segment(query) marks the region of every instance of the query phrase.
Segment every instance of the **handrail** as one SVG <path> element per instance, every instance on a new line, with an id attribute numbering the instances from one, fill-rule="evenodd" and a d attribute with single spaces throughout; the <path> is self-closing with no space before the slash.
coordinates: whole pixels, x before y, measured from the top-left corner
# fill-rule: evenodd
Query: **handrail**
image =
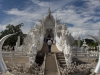
<path id="1" fill-rule="evenodd" d="M 58 72 L 58 75 L 61 75 L 58 64 L 57 58 L 55 52 L 54 55 L 55 59 Z"/>
<path id="2" fill-rule="evenodd" d="M 46 54 L 45 52 L 44 61 L 44 70 L 43 75 L 45 75 L 45 70 L 46 58 Z"/>

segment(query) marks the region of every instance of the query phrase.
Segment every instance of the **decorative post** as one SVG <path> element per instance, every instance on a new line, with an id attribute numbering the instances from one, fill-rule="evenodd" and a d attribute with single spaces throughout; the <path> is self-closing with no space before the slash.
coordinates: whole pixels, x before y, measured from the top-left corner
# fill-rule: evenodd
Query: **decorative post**
<path id="1" fill-rule="evenodd" d="M 80 37 L 78 37 L 78 48 L 80 48 Z"/>

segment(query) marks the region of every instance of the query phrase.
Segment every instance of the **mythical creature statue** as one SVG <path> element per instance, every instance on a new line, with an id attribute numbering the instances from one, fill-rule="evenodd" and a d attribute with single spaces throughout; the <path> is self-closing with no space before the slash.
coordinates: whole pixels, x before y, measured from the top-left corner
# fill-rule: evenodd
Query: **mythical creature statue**
<path id="1" fill-rule="evenodd" d="M 34 44 L 30 47 L 29 56 L 30 56 L 29 61 L 30 65 L 33 65 L 34 61 L 35 63 L 35 59 L 37 52 L 37 48 L 38 47 L 34 46 Z"/>
<path id="2" fill-rule="evenodd" d="M 72 56 L 72 46 L 74 42 L 74 40 L 72 36 L 71 37 L 71 33 L 70 35 L 69 32 L 66 27 L 66 26 L 64 22 L 61 26 L 62 29 L 60 30 L 58 29 L 58 25 L 55 26 L 55 31 L 56 37 L 55 35 L 56 39 L 56 45 L 59 50 L 63 52 L 65 57 L 66 63 L 67 65 L 71 64 Z M 59 38 L 57 33 L 61 33 L 60 37 Z"/>
<path id="3" fill-rule="evenodd" d="M 31 41 L 27 43 L 29 43 L 29 47 L 28 45 L 29 49 L 29 53 L 28 51 L 29 57 L 29 62 L 31 66 L 34 62 L 36 57 L 37 51 L 41 50 L 41 49 L 43 45 L 43 41 L 44 37 L 43 32 L 40 31 L 42 31 L 41 27 L 36 24 L 35 23 L 33 30 L 32 28 L 28 35 L 28 37 L 29 35 L 31 39 L 28 39 Z"/>

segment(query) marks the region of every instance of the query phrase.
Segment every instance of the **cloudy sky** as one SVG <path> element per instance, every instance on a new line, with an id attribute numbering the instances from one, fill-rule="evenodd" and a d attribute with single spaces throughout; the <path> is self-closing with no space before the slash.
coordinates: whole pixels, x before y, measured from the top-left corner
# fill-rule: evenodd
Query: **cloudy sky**
<path id="1" fill-rule="evenodd" d="M 4 30 L 6 26 L 6 25 L 10 24 L 17 25 L 21 23 L 24 23 L 24 27 L 23 25 L 22 29 L 24 33 L 28 33 L 30 29 L 34 26 L 34 24 L 38 22 L 38 19 L 41 19 L 44 13 L 44 16 L 46 16 L 48 12 L 48 9 L 50 6 L 52 14 L 53 14 L 55 18 L 56 13 L 57 14 L 57 18 L 60 19 L 61 19 L 62 24 L 63 22 L 67 23 L 67 24 L 70 34 L 71 32 L 74 37 L 82 36 L 80 37 L 88 37 L 85 35 L 98 35 L 98 31 L 100 28 L 100 0 L 0 0 L 0 31 Z"/>

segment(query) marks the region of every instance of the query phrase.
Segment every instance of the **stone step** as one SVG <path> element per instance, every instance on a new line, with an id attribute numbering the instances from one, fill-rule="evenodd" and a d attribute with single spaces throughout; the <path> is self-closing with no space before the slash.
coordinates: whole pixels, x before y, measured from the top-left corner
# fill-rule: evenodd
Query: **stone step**
<path id="1" fill-rule="evenodd" d="M 58 59 L 58 61 L 65 61 L 65 59 Z"/>
<path id="2" fill-rule="evenodd" d="M 56 55 L 65 55 L 62 53 L 56 53 Z"/>
<path id="3" fill-rule="evenodd" d="M 63 56 L 64 58 L 64 55 L 55 55 L 58 57 L 59 56 Z"/>
<path id="4" fill-rule="evenodd" d="M 66 64 L 66 62 L 64 61 L 59 61 L 60 64 Z"/>
<path id="5" fill-rule="evenodd" d="M 66 64 L 60 64 L 61 68 L 62 67 L 66 66 Z"/>
<path id="6" fill-rule="evenodd" d="M 57 59 L 65 59 L 64 56 L 57 56 Z"/>
<path id="7" fill-rule="evenodd" d="M 58 72 L 47 72 L 46 70 L 45 75 L 58 75 Z"/>
<path id="8" fill-rule="evenodd" d="M 66 66 L 65 58 L 63 53 L 56 53 L 56 56 L 60 66 L 62 67 Z"/>

